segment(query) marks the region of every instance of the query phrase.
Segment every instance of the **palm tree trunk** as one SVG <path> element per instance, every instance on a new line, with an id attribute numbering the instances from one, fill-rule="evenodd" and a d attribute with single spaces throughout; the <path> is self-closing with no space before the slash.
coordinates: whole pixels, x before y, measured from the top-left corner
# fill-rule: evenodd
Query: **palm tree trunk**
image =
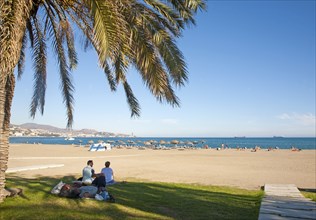
<path id="1" fill-rule="evenodd" d="M 8 193 L 5 189 L 5 171 L 7 170 L 7 166 L 9 149 L 9 130 L 11 111 L 11 107 L 14 90 L 15 84 L 15 78 L 13 72 L 11 72 L 11 74 L 7 77 L 6 81 L 1 83 L 0 88 L 0 144 L 0 201 L 1 203 Z"/>
<path id="2" fill-rule="evenodd" d="M 23 36 L 26 28 L 26 24 L 33 6 L 33 0 L 0 0 L 0 67 L 0 202 L 2 202 L 6 195 L 5 184 L 5 172 L 7 168 L 9 147 L 9 128 L 11 112 L 11 107 L 15 84 L 14 69 L 17 64 L 20 57 Z"/>

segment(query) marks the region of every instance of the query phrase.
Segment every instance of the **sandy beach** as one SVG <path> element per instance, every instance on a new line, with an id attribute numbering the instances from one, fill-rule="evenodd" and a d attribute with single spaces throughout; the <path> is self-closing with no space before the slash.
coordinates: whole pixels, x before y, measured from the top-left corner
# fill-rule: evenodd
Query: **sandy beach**
<path id="1" fill-rule="evenodd" d="M 8 173 L 7 176 L 14 175 L 31 178 L 39 176 L 46 176 L 61 177 L 71 175 L 80 178 L 82 169 L 86 164 L 87 160 L 92 159 L 94 162 L 94 167 L 97 173 L 103 168 L 105 161 L 109 160 L 113 169 L 117 180 L 131 180 L 135 179 L 147 181 L 170 182 L 193 183 L 208 185 L 232 186 L 249 189 L 257 189 L 266 183 L 281 184 L 296 184 L 298 188 L 312 189 L 316 189 L 316 150 L 304 150 L 300 152 L 293 152 L 289 150 L 279 150 L 273 151 L 261 150 L 253 153 L 249 150 L 241 151 L 234 149 L 230 149 L 218 151 L 214 149 L 205 149 L 195 150 L 191 149 L 179 150 L 175 149 L 169 150 L 156 150 L 148 149 L 144 150 L 134 149 L 112 149 L 111 151 L 95 152 L 91 152 L 86 148 L 69 145 L 19 144 L 10 144 L 8 168 L 11 169 L 19 167 L 55 164 L 64 166 L 60 167 L 25 171 L 13 173 Z"/>

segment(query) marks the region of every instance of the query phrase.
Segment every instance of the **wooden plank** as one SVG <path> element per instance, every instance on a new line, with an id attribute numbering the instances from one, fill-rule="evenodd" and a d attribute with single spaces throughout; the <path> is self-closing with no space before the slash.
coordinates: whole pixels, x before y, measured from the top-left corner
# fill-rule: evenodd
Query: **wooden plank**
<path id="1" fill-rule="evenodd" d="M 257 219 L 260 220 L 298 220 L 297 218 L 285 217 L 280 216 L 272 214 L 260 214 L 259 218 Z"/>
<path id="2" fill-rule="evenodd" d="M 301 219 L 316 220 L 316 203 L 310 200 L 305 198 L 300 192 L 294 184 L 266 184 L 264 188 L 265 190 L 265 196 L 262 201 L 259 214 L 259 220 L 265 220 L 272 219 L 270 220 L 297 219 Z"/>

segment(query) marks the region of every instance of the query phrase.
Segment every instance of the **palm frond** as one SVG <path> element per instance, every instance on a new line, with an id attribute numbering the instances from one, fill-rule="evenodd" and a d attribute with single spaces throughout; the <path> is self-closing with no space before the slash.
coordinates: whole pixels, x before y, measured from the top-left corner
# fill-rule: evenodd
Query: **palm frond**
<path id="1" fill-rule="evenodd" d="M 183 21 L 178 14 L 173 11 L 169 11 L 170 15 L 173 19 L 174 20 L 170 21 L 162 15 L 158 13 L 153 9 L 150 8 L 143 4 L 137 3 L 136 3 L 128 7 L 124 10 L 124 14 L 127 14 L 126 18 L 128 21 L 128 23 L 131 27 L 133 30 L 133 26 L 136 22 L 136 24 L 142 23 L 142 25 L 145 25 L 142 29 L 146 28 L 147 25 L 148 28 L 148 24 L 152 24 L 154 22 L 157 26 L 157 24 L 166 30 L 171 33 L 176 37 L 178 37 L 182 34 L 180 30 L 184 27 L 184 23 Z"/>
<path id="2" fill-rule="evenodd" d="M 144 82 L 151 92 L 157 99 L 160 103 L 161 102 L 165 101 L 173 106 L 178 106 L 179 102 L 178 98 L 174 95 L 174 91 L 172 89 L 170 85 L 168 74 L 161 59 L 162 56 L 159 52 L 157 46 L 154 41 L 154 33 L 157 33 L 157 29 L 163 29 L 163 27 L 154 19 L 150 16 L 144 16 L 133 18 L 135 28 L 130 31 L 132 31 L 131 36 L 130 42 L 130 46 L 132 49 L 130 53 L 126 54 L 133 63 L 141 75 Z M 174 79 L 174 81 L 178 81 L 179 86 L 185 80 L 187 75 L 183 74 L 179 76 L 172 76 Z M 170 63 L 167 63 L 171 69 L 172 62 L 178 62 L 178 60 L 170 60 Z M 180 64 L 174 63 L 172 65 L 178 65 Z M 179 72 L 174 72 L 174 74 L 179 74 Z M 166 55 L 165 58 L 169 58 Z"/>
<path id="3" fill-rule="evenodd" d="M 77 7 L 68 9 L 67 10 L 68 15 L 77 26 L 81 29 L 82 33 L 82 38 L 84 51 L 87 51 L 87 49 L 93 46 L 94 46 L 97 51 L 97 47 L 93 36 L 93 25 L 92 25 L 90 17 L 87 15 L 81 9 L 80 11 L 80 7 Z"/>
<path id="4" fill-rule="evenodd" d="M 52 27 L 53 33 L 54 38 L 52 38 L 53 44 L 59 65 L 59 70 L 61 81 L 61 87 L 63 98 L 67 111 L 67 127 L 71 127 L 73 123 L 73 104 L 74 100 L 72 95 L 74 90 L 69 69 L 65 55 L 65 53 L 60 36 L 58 33 L 58 25 L 55 20 L 55 18 L 49 5 L 44 5 L 47 13 L 50 19 L 49 22 Z"/>
<path id="5" fill-rule="evenodd" d="M 74 43 L 74 36 L 73 31 L 65 13 L 64 7 L 69 7 L 71 2 L 62 2 L 60 6 L 57 2 L 53 1 L 49 1 L 49 5 L 53 8 L 59 20 L 58 32 L 63 44 L 66 40 L 66 44 L 68 52 L 69 67 L 71 71 L 72 70 L 75 69 L 78 63 L 77 54 L 75 50 Z"/>
<path id="6" fill-rule="evenodd" d="M 165 101 L 166 99 L 167 103 L 174 107 L 180 107 L 180 101 L 178 97 L 176 96 L 174 91 L 172 87 L 169 82 L 168 78 L 166 80 L 167 82 L 166 83 L 167 85 L 165 86 L 169 89 L 164 89 Z"/>
<path id="7" fill-rule="evenodd" d="M 148 45 L 152 45 L 155 51 L 159 56 L 164 66 L 167 68 L 173 83 L 179 86 L 183 86 L 187 78 L 187 73 L 186 66 L 183 55 L 176 45 L 170 33 L 164 24 L 163 24 L 155 17 L 147 13 L 142 16 L 137 16 L 138 21 L 137 24 L 141 24 L 141 26 L 139 25 L 137 29 L 141 29 L 141 27 L 145 27 L 144 30 L 144 36 L 145 34 L 147 39 Z"/>
<path id="8" fill-rule="evenodd" d="M 138 33 L 134 40 L 135 40 L 134 44 L 136 45 L 135 50 L 136 55 L 134 60 L 136 67 L 142 75 L 142 78 L 145 83 L 154 96 L 156 97 L 158 101 L 163 102 L 164 100 L 171 104 L 176 106 L 178 102 L 173 95 L 169 95 L 174 92 L 170 88 L 168 77 L 154 49 L 151 44 L 146 41 L 146 35 Z"/>
<path id="9" fill-rule="evenodd" d="M 159 37 L 159 41 L 155 41 L 155 43 L 159 52 L 164 63 L 167 68 L 170 75 L 173 83 L 178 86 L 183 86 L 186 81 L 188 80 L 187 73 L 186 63 L 185 63 L 183 54 L 182 53 L 178 48 L 173 40 L 165 34 L 163 34 Z"/>
<path id="10" fill-rule="evenodd" d="M 122 52 L 125 50 L 121 49 L 117 54 L 114 59 L 113 62 L 114 71 L 116 76 L 116 81 L 117 83 L 124 82 L 125 80 L 125 75 L 128 68 L 128 63 L 126 59 L 125 58 L 124 54 Z"/>
<path id="11" fill-rule="evenodd" d="M 131 113 L 131 117 L 139 117 L 140 115 L 140 107 L 138 101 L 134 95 L 132 90 L 130 86 L 126 80 L 125 79 L 123 83 L 125 94 L 126 94 L 127 102 L 128 102 Z"/>
<path id="12" fill-rule="evenodd" d="M 75 50 L 74 41 L 74 36 L 73 31 L 68 20 L 65 20 L 60 22 L 60 26 L 64 35 L 62 35 L 66 38 L 67 48 L 68 52 L 69 66 L 71 70 L 75 69 L 78 63 L 77 54 Z"/>
<path id="13" fill-rule="evenodd" d="M 44 31 L 43 32 L 45 37 L 47 34 L 47 32 L 50 32 L 48 29 L 52 26 L 48 25 L 49 19 L 50 18 L 46 15 L 48 14 L 44 14 L 44 20 L 45 18 L 44 27 Z"/>
<path id="14" fill-rule="evenodd" d="M 0 73 L 0 83 L 5 83 L 6 78 L 16 66 L 19 60 L 20 56 L 22 41 L 24 34 L 26 26 L 26 22 L 29 15 L 30 9 L 32 6 L 32 2 L 26 1 L 5 1 L 1 0 L 0 3 Z"/>
<path id="15" fill-rule="evenodd" d="M 185 6 L 191 10 L 192 11 L 196 13 L 197 11 L 198 10 L 202 10 L 200 11 L 206 10 L 206 4 L 204 0 L 185 0 Z"/>
<path id="16" fill-rule="evenodd" d="M 85 0 L 91 12 L 92 17 L 93 21 L 94 39 L 97 49 L 99 60 L 100 65 L 103 67 L 104 62 L 107 58 L 111 56 L 111 51 L 118 51 L 120 43 L 124 40 L 125 35 L 124 32 L 126 25 L 124 18 L 120 12 L 118 11 L 118 7 L 120 7 L 120 2 L 118 1 L 112 2 L 114 1 L 92 0 Z"/>
<path id="17" fill-rule="evenodd" d="M 42 32 L 40 24 L 35 16 L 32 18 L 33 30 L 33 38 L 34 36 L 33 43 L 32 52 L 34 72 L 34 89 L 31 104 L 30 110 L 31 118 L 32 116 L 34 119 L 37 109 L 39 109 L 42 115 L 44 111 L 45 100 L 46 86 L 46 74 L 47 76 L 46 67 L 47 59 L 46 48 L 46 44 L 44 36 Z"/>
<path id="18" fill-rule="evenodd" d="M 25 52 L 27 44 L 27 37 L 25 33 L 22 40 L 22 45 L 21 49 L 20 56 L 18 63 L 18 73 L 17 78 L 20 79 L 21 79 L 22 74 L 23 74 L 25 63 Z"/>
<path id="19" fill-rule="evenodd" d="M 34 42 L 33 29 L 30 19 L 27 21 L 27 27 L 26 25 L 28 35 L 29 37 L 30 42 L 30 46 L 33 47 Z"/>
<path id="20" fill-rule="evenodd" d="M 35 73 L 34 78 L 34 92 L 31 105 L 31 114 L 34 118 L 36 110 L 44 111 L 46 83 L 46 38 L 51 41 L 57 58 L 59 70 L 63 100 L 67 110 L 67 126 L 71 128 L 73 121 L 73 93 L 74 89 L 71 79 L 71 70 L 75 68 L 78 62 L 74 41 L 74 34 L 72 24 L 76 24 L 82 32 L 84 37 L 84 47 L 93 46 L 98 55 L 100 65 L 104 70 L 108 82 L 112 91 L 115 91 L 119 83 L 122 83 L 131 112 L 132 117 L 140 115 L 140 106 L 126 78 L 130 64 L 134 66 L 140 74 L 144 83 L 159 102 L 166 102 L 174 106 L 179 106 L 180 102 L 172 86 L 183 86 L 187 80 L 187 69 L 183 55 L 177 46 L 175 39 L 181 36 L 181 32 L 187 25 L 195 24 L 194 16 L 198 10 L 205 10 L 205 0 L 117 0 L 113 1 L 105 0 L 52 0 L 0 1 L 0 17 L 10 7 L 20 10 L 30 9 L 32 16 L 24 16 L 16 17 L 13 12 L 7 16 L 7 20 L 1 20 L 0 32 L 1 36 L 0 48 L 1 60 L 0 71 L 7 70 L 11 63 L 8 58 L 14 49 L 14 43 L 19 45 L 22 43 L 14 65 L 18 63 L 18 78 L 22 74 L 27 35 L 18 36 L 14 31 L 15 23 L 22 21 L 26 23 L 26 27 L 31 47 Z M 13 32 L 11 39 L 16 37 L 17 41 L 10 41 L 8 36 L 2 36 L 5 32 L 3 28 L 10 28 Z M 36 14 L 44 18 L 40 20 L 36 20 Z M 1 80 L 5 78 L 1 74 Z"/>
<path id="21" fill-rule="evenodd" d="M 114 75 L 110 69 L 108 64 L 107 62 L 103 65 L 104 67 L 104 72 L 108 80 L 108 82 L 110 86 L 111 91 L 116 91 L 117 86 L 117 82 L 114 77 L 113 75 Z"/>
<path id="22" fill-rule="evenodd" d="M 167 0 L 178 12 L 181 17 L 186 24 L 191 24 L 195 25 L 194 15 L 197 11 L 198 9 L 203 10 L 206 8 L 206 5 L 204 0 Z"/>
<path id="23" fill-rule="evenodd" d="M 178 13 L 175 12 L 172 8 L 165 4 L 160 1 L 154 0 L 144 0 L 144 2 L 148 5 L 149 5 L 158 12 L 158 13 L 159 14 L 150 12 L 148 8 L 146 7 L 142 10 L 145 10 L 148 15 L 150 15 L 155 18 L 164 25 L 165 28 L 169 28 L 168 29 L 173 31 L 175 26 L 177 30 L 183 28 L 183 22 L 181 18 Z M 160 15 L 168 21 L 168 22 L 161 18 Z"/>

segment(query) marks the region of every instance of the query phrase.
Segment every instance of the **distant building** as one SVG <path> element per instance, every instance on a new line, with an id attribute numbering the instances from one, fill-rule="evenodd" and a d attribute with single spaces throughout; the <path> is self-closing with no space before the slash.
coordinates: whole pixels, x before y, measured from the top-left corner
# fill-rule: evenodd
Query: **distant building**
<path id="1" fill-rule="evenodd" d="M 17 132 L 12 135 L 13 136 L 19 137 L 24 136 L 23 133 Z"/>

